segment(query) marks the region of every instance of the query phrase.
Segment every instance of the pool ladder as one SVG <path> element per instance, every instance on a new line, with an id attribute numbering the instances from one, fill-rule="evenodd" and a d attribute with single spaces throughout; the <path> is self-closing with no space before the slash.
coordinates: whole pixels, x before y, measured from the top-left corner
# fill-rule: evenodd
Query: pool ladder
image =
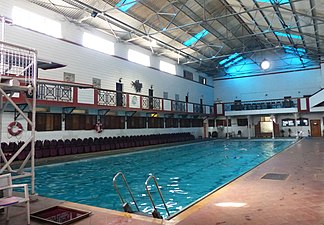
<path id="1" fill-rule="evenodd" d="M 113 180 L 113 184 L 116 191 L 121 201 L 124 211 L 130 213 L 142 214 L 140 211 L 133 194 L 123 173 L 119 172 L 114 176 Z M 152 216 L 155 218 L 163 219 L 163 218 L 160 213 L 157 209 L 149 189 L 149 185 L 148 184 L 152 178 L 154 182 L 167 213 L 169 217 L 170 215 L 167 206 L 165 202 L 161 191 L 158 184 L 156 177 L 152 175 L 150 175 L 147 179 L 145 183 L 145 187 L 151 202 L 154 210 L 153 209 Z M 120 192 L 116 181 L 118 176 L 121 176 L 125 186 L 133 201 L 136 207 L 137 211 L 133 211 L 130 205 L 125 201 Z"/>

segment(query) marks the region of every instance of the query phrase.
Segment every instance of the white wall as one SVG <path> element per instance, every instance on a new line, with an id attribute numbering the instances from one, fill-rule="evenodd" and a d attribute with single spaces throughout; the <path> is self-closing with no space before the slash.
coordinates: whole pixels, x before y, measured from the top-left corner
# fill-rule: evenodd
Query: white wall
<path id="1" fill-rule="evenodd" d="M 132 86 L 132 81 L 138 80 L 144 85 L 141 94 L 147 95 L 151 85 L 153 85 L 154 92 L 154 96 L 163 97 L 163 92 L 168 92 L 170 99 L 174 99 L 175 94 L 179 94 L 180 100 L 184 100 L 189 91 L 189 101 L 198 103 L 202 95 L 206 104 L 213 104 L 213 88 L 205 85 L 182 78 L 182 73 L 177 76 L 163 72 L 134 63 L 74 44 L 19 27 L 15 26 L 6 26 L 5 40 L 9 42 L 37 49 L 39 58 L 68 65 L 64 68 L 48 71 L 39 70 L 39 77 L 57 80 L 63 80 L 63 72 L 68 72 L 76 75 L 76 82 L 92 84 L 92 77 L 101 79 L 102 88 L 115 90 L 115 84 L 121 77 L 125 92 L 136 92 Z M 81 27 L 69 22 L 61 16 L 29 2 L 13 0 L 14 1 L 0 1 L 0 15 L 4 15 L 11 18 L 11 9 L 13 5 L 32 11 L 36 13 L 56 20 L 62 23 L 63 39 L 81 44 L 83 31 L 87 31 L 97 35 L 100 32 L 86 28 Z M 151 51 L 129 44 L 117 43 L 115 47 L 117 56 L 127 59 L 127 52 L 129 48 L 139 50 L 144 53 L 151 55 L 151 65 L 155 65 L 159 66 L 159 57 L 152 56 Z M 198 80 L 199 75 L 207 76 L 201 73 L 195 72 L 195 80 Z M 101 34 L 99 35 L 115 42 L 114 38 Z M 183 72 L 183 66 L 177 65 L 177 71 Z M 208 77 L 207 83 L 212 86 L 212 79 Z M 165 60 L 170 62 L 170 58 Z"/>
<path id="2" fill-rule="evenodd" d="M 237 99 L 242 101 L 274 99 L 280 99 L 285 96 L 300 97 L 313 94 L 317 91 L 320 90 L 322 81 L 320 68 L 313 70 L 308 70 L 296 72 L 274 74 L 270 75 L 259 76 L 222 80 L 214 80 L 214 98 L 226 102 L 231 102 Z"/>
<path id="3" fill-rule="evenodd" d="M 150 54 L 153 66 L 159 66 L 159 57 L 152 55 L 150 51 L 130 44 L 116 43 L 115 48 L 117 57 L 111 56 L 79 45 L 82 43 L 82 35 L 84 31 L 89 31 L 102 37 L 115 41 L 113 38 L 90 28 L 83 28 L 75 24 L 71 23 L 61 16 L 29 2 L 21 0 L 13 0 L 11 1 L 0 1 L 0 14 L 11 19 L 11 10 L 14 5 L 58 21 L 62 22 L 63 40 L 58 39 L 17 26 L 5 25 L 5 41 L 27 47 L 34 48 L 38 51 L 38 58 L 68 65 L 64 68 L 46 71 L 39 69 L 39 77 L 48 79 L 59 80 L 63 80 L 63 73 L 66 72 L 75 74 L 76 82 L 81 83 L 92 84 L 92 78 L 97 78 L 101 79 L 102 88 L 115 90 L 115 84 L 121 77 L 125 92 L 135 93 L 135 89 L 131 85 L 132 81 L 138 80 L 144 85 L 141 94 L 148 95 L 148 90 L 152 84 L 154 91 L 154 96 L 159 97 L 163 97 L 163 92 L 168 92 L 169 98 L 174 99 L 175 94 L 179 94 L 180 100 L 184 101 L 187 94 L 189 91 L 189 101 L 199 103 L 202 95 L 204 99 L 204 104 L 213 104 L 213 87 L 205 85 L 182 78 L 182 73 L 184 68 L 194 73 L 194 80 L 198 81 L 199 75 L 207 77 L 206 75 L 197 72 L 190 68 L 177 65 L 177 71 L 181 71 L 178 76 L 162 72 L 156 69 L 150 68 L 121 59 L 127 57 L 127 52 L 129 48 L 135 49 L 145 53 Z M 110 136 L 153 134 L 180 132 L 190 132 L 197 137 L 203 136 L 203 128 L 166 128 L 164 129 L 141 129 L 105 130 L 99 134 L 93 130 L 81 131 L 66 131 L 36 132 L 36 139 L 42 140 L 47 139 L 63 139 Z M 14 138 L 7 134 L 7 125 L 15 119 L 13 113 L 4 113 L 1 127 L 2 131 L 2 141 L 6 142 L 24 140 L 28 138 L 27 124 L 20 116 L 17 121 L 23 124 L 24 132 L 20 135 Z M 82 101 L 88 102 L 86 92 L 81 92 L 80 95 Z M 207 83 L 212 86 L 212 79 L 208 77 Z M 173 62 L 169 59 L 163 59 L 169 62 Z"/>
<path id="4" fill-rule="evenodd" d="M 324 88 L 324 63 L 321 63 L 321 88 Z"/>

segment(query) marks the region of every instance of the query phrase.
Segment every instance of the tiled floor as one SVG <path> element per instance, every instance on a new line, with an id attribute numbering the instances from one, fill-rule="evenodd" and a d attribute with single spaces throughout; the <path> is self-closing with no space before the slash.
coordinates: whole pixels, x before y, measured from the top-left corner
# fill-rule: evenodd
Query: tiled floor
<path id="1" fill-rule="evenodd" d="M 80 225 L 108 225 L 112 224 L 117 225 L 127 224 L 132 225 L 152 225 L 156 224 L 177 225 L 242 225 L 246 224 L 257 225 L 324 225 L 324 138 L 312 138 L 308 139 L 304 139 L 285 151 L 277 155 L 248 173 L 194 205 L 171 220 L 159 220 L 146 217 L 87 206 L 53 200 L 49 200 L 42 198 L 31 204 L 31 212 L 53 205 L 61 204 L 77 208 L 89 210 L 93 212 L 91 216 L 73 224 Z M 26 224 L 24 207 L 13 207 L 10 213 L 11 217 L 9 223 L 5 223 L 4 216 L 0 214 L 0 225 L 6 224 L 11 225 L 21 225 Z M 260 179 L 267 173 L 290 174 L 285 180 Z M 33 225 L 42 224 L 32 220 Z"/>

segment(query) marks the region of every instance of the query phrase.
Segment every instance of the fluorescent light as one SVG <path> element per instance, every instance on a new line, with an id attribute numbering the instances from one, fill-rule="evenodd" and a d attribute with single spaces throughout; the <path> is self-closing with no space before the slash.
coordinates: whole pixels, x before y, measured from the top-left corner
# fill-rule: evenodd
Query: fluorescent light
<path id="1" fill-rule="evenodd" d="M 228 67 L 244 59 L 241 55 L 240 57 L 236 58 L 232 61 L 231 61 L 224 65 L 224 67 Z"/>
<path id="2" fill-rule="evenodd" d="M 188 41 L 183 42 L 184 45 L 188 47 L 189 46 L 196 42 L 200 39 L 205 36 L 209 33 L 205 28 L 203 31 L 202 29 L 202 31 L 198 33 L 194 36 L 187 40 Z"/>
<path id="3" fill-rule="evenodd" d="M 127 11 L 137 3 L 137 1 L 135 0 L 123 0 L 119 1 L 116 5 L 116 6 L 120 11 L 125 12 Z"/>
<path id="4" fill-rule="evenodd" d="M 219 62 L 219 65 L 222 65 L 235 58 L 240 55 L 237 53 L 235 53 L 233 54 Z"/>
<path id="5" fill-rule="evenodd" d="M 288 37 L 301 40 L 302 39 L 300 35 L 296 35 L 287 33 L 277 32 L 273 32 L 276 34 L 274 35 L 285 37 L 286 37 L 290 38 Z"/>

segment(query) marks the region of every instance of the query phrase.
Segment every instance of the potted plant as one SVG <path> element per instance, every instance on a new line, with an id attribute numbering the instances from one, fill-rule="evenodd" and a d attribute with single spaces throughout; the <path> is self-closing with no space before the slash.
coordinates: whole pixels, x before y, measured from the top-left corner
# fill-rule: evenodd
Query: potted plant
<path id="1" fill-rule="evenodd" d="M 288 136 L 291 137 L 291 133 L 292 131 L 289 127 L 288 132 Z"/>
<path id="2" fill-rule="evenodd" d="M 282 137 L 284 137 L 284 134 L 285 132 L 282 128 L 280 131 Z"/>

